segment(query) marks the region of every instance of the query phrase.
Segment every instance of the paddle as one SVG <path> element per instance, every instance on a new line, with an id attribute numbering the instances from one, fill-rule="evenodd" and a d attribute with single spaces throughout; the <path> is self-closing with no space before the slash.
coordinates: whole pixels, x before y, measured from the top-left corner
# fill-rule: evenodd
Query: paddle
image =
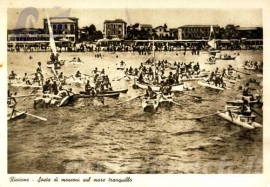
<path id="1" fill-rule="evenodd" d="M 233 69 L 234 71 L 248 75 L 249 75 L 251 74 L 243 72 Z"/>
<path id="2" fill-rule="evenodd" d="M 145 95 L 146 94 L 141 94 L 143 95 L 140 95 L 133 97 L 121 102 L 115 104 L 117 105 L 128 102 L 129 101 L 133 100 L 140 97 Z"/>
<path id="3" fill-rule="evenodd" d="M 47 121 L 47 119 L 42 117 L 31 114 L 26 112 L 25 114 L 39 119 L 45 121 Z M 19 112 L 24 113 L 24 112 L 16 110 L 15 111 Z"/>

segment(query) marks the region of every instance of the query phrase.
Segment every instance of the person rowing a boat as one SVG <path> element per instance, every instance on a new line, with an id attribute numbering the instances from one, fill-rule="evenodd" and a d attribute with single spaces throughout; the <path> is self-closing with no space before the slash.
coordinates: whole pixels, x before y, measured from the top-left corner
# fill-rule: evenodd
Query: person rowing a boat
<path id="1" fill-rule="evenodd" d="M 81 72 L 79 71 L 77 71 L 75 75 L 76 78 L 81 78 Z"/>
<path id="2" fill-rule="evenodd" d="M 10 92 L 10 90 L 8 90 L 7 95 L 8 96 L 8 104 L 10 107 L 11 105 L 16 105 L 17 103 L 16 99 L 14 97 L 12 97 L 12 93 Z M 12 102 L 12 101 L 14 101 Z M 16 94 L 16 93 L 15 94 Z M 12 104 L 13 103 L 13 104 Z"/>
<path id="3" fill-rule="evenodd" d="M 209 85 L 210 83 L 211 82 L 215 82 L 216 76 L 214 72 L 211 72 L 211 73 L 209 77 L 206 81 Z"/>
<path id="4" fill-rule="evenodd" d="M 244 101 L 243 105 L 241 109 L 241 114 L 245 116 L 251 116 L 252 113 L 251 110 L 250 106 L 248 101 L 244 99 L 243 101 Z"/>
<path id="5" fill-rule="evenodd" d="M 91 95 L 94 96 L 95 94 L 94 88 L 92 86 L 91 88 L 90 82 L 88 79 L 87 82 L 85 86 L 85 91 L 87 95 Z"/>
<path id="6" fill-rule="evenodd" d="M 54 93 L 52 94 L 57 95 L 59 91 L 58 90 L 58 86 L 55 80 L 54 80 L 52 85 L 51 86 L 51 93 Z"/>
<path id="7" fill-rule="evenodd" d="M 28 77 L 26 72 L 22 80 L 27 84 L 25 85 L 32 85 L 30 82 L 29 78 Z"/>
<path id="8" fill-rule="evenodd" d="M 33 85 L 36 81 L 40 87 L 41 86 L 40 83 L 42 79 L 40 75 L 41 74 L 35 73 L 34 74 L 35 77 L 33 79 Z M 42 83 L 43 83 L 43 82 L 42 81 Z"/>
<path id="9" fill-rule="evenodd" d="M 38 66 L 36 70 L 36 74 L 37 72 L 40 76 L 42 84 L 43 86 L 43 81 L 44 77 L 42 73 L 41 64 L 41 62 L 38 62 Z"/>
<path id="10" fill-rule="evenodd" d="M 122 59 L 120 62 L 120 67 L 124 67 L 125 65 L 125 63 Z"/>
<path id="11" fill-rule="evenodd" d="M 46 94 L 50 92 L 51 88 L 50 80 L 47 80 L 43 86 L 43 94 Z"/>
<path id="12" fill-rule="evenodd" d="M 53 52 L 52 52 L 50 56 L 50 59 L 53 64 L 55 60 L 55 56 Z"/>
<path id="13" fill-rule="evenodd" d="M 246 83 L 245 87 L 243 89 L 243 94 L 242 92 L 243 96 L 250 97 L 251 97 L 251 100 L 254 100 L 253 95 L 250 91 L 249 83 Z"/>
<path id="14" fill-rule="evenodd" d="M 17 74 L 14 73 L 14 71 L 11 71 L 11 73 L 8 78 L 11 79 L 15 79 L 17 75 Z"/>
<path id="15" fill-rule="evenodd" d="M 171 88 L 170 84 L 168 80 L 166 82 L 162 84 L 161 88 L 160 92 L 161 91 L 163 95 L 167 95 L 171 94 L 171 92 L 172 86 Z"/>
<path id="16" fill-rule="evenodd" d="M 150 86 L 148 86 L 146 92 L 145 96 L 149 98 L 150 99 L 156 99 L 157 98 L 157 94 L 154 92 Z"/>

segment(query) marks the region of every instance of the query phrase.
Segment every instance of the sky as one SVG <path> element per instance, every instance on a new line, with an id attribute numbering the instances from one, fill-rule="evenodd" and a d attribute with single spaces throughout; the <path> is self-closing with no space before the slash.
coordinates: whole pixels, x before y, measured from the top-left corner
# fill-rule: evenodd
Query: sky
<path id="1" fill-rule="evenodd" d="M 216 24 L 224 28 L 228 24 L 239 25 L 245 27 L 262 27 L 263 23 L 262 16 L 262 10 L 257 8 L 258 9 L 231 9 L 203 9 L 205 8 L 197 9 L 180 8 L 176 9 L 169 8 L 159 9 L 144 9 L 140 8 L 134 9 L 96 9 L 60 8 L 56 7 L 49 9 L 45 9 L 29 7 L 24 9 L 13 8 L 9 8 L 7 14 L 7 29 L 22 28 L 43 28 L 43 18 L 46 18 L 46 11 L 49 16 L 62 16 L 79 17 L 79 27 L 90 26 L 88 25 L 94 24 L 98 30 L 103 30 L 103 26 L 104 20 L 122 19 L 129 24 L 141 23 L 142 24 L 150 24 L 154 27 L 161 25 L 167 24 L 168 28 L 176 28 L 187 24 L 192 25 L 198 24 L 203 25 L 212 25 Z"/>

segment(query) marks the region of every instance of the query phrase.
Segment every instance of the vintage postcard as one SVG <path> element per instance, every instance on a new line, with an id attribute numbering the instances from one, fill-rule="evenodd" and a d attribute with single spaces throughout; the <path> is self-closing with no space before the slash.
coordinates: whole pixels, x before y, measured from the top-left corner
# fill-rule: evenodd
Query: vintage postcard
<path id="1" fill-rule="evenodd" d="M 77 186 L 102 185 L 157 186 L 176 186 L 180 184 L 192 186 L 211 185 L 220 186 L 216 182 L 233 186 L 269 186 L 267 163 L 269 154 L 267 118 L 267 80 L 269 70 L 267 61 L 269 27 L 267 23 L 269 12 L 269 4 L 262 0 L 255 5 L 246 5 L 244 1 L 231 6 L 230 1 L 213 4 L 194 1 L 193 5 L 172 1 L 165 5 L 160 0 L 154 5 L 144 2 L 125 2 L 114 4 L 108 1 L 91 3 L 86 1 L 70 2 L 63 4 L 45 3 L 28 3 L 20 5 L 19 1 L 10 1 L 5 8 L 6 17 L 3 38 L 1 57 L 3 76 L 6 81 L 2 97 L 7 106 L 4 110 L 2 138 L 6 135 L 6 152 L 1 160 L 5 162 L 4 182 L 7 186 L 40 185 L 44 183 L 57 186 L 73 183 Z"/>

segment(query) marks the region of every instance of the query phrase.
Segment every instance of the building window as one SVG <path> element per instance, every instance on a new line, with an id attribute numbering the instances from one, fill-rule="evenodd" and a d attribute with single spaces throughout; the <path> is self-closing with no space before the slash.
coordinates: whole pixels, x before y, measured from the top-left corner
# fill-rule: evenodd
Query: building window
<path id="1" fill-rule="evenodd" d="M 118 31 L 118 34 L 121 34 L 121 31 Z"/>
<path id="2" fill-rule="evenodd" d="M 116 24 L 115 26 L 114 24 L 114 30 L 115 28 Z"/>
<path id="3" fill-rule="evenodd" d="M 68 27 L 67 23 L 66 25 L 65 23 L 65 29 L 69 28 Z"/>

